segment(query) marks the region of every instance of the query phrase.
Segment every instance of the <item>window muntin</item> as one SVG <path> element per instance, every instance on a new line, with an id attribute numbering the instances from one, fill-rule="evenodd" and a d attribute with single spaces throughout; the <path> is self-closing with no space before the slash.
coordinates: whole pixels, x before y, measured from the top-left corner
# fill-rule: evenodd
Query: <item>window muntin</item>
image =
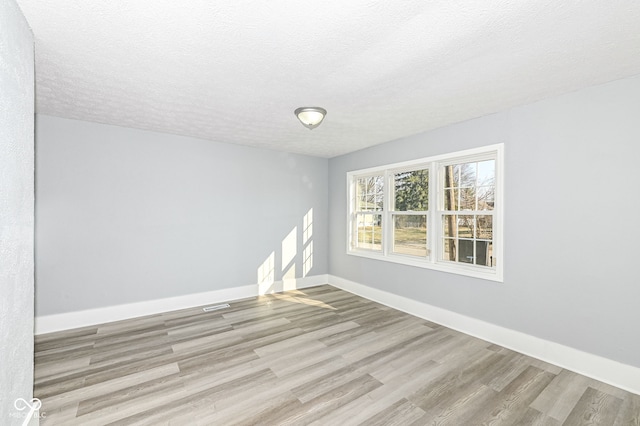
<path id="1" fill-rule="evenodd" d="M 503 262 L 497 262 L 502 255 L 502 171 L 503 145 L 499 144 L 445 155 L 347 173 L 350 203 L 348 246 L 348 253 L 356 255 L 461 274 L 498 281 L 502 281 Z"/>

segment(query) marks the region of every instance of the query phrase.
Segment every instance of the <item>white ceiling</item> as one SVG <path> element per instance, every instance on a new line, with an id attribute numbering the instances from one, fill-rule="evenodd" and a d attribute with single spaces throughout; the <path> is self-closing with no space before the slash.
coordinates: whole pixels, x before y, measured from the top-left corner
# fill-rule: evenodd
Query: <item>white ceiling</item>
<path id="1" fill-rule="evenodd" d="M 467 0 L 414 0 L 396 1 L 346 0 L 305 1 L 295 0 L 170 0 L 18 0 L 36 36 L 36 111 L 44 114 L 326 157 L 333 156 L 595 84 L 640 73 L 640 0 Z M 292 112 L 299 106 L 324 106 L 329 113 L 321 126 L 311 132 L 299 123 Z"/>

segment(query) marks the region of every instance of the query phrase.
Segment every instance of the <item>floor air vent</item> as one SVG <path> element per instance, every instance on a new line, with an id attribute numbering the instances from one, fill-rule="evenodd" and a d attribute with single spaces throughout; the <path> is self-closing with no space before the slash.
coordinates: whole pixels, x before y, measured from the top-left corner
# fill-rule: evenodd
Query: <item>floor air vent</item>
<path id="1" fill-rule="evenodd" d="M 205 307 L 203 309 L 204 312 L 210 312 L 219 310 L 224 309 L 229 307 L 231 306 L 227 303 L 224 304 L 216 305 Z"/>

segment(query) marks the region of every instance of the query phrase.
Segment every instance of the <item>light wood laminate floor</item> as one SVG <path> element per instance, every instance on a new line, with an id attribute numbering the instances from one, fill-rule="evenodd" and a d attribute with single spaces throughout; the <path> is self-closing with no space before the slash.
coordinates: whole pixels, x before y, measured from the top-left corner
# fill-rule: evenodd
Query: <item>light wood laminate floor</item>
<path id="1" fill-rule="evenodd" d="M 640 425 L 640 397 L 605 384 L 325 285 L 297 291 L 235 301 L 225 310 L 207 313 L 195 308 L 44 335 L 36 336 L 35 371 L 35 396 L 43 401 L 41 425 L 164 424 L 187 425 L 252 425 L 256 424 L 371 425 Z"/>

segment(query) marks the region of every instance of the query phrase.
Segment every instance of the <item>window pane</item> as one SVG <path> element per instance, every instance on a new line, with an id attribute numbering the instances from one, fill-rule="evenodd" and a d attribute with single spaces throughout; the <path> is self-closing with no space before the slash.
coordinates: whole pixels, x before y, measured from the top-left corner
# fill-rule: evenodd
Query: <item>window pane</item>
<path id="1" fill-rule="evenodd" d="M 451 239 L 444 239 L 443 244 L 443 251 L 442 256 L 443 260 L 454 261 L 456 260 L 456 245 L 455 240 Z"/>
<path id="2" fill-rule="evenodd" d="M 476 188 L 460 188 L 460 201 L 459 210 L 476 210 Z"/>
<path id="3" fill-rule="evenodd" d="M 457 220 L 458 228 L 458 236 L 461 238 L 473 238 L 474 224 L 474 216 L 466 215 L 460 215 Z"/>
<path id="4" fill-rule="evenodd" d="M 381 211 L 383 208 L 383 176 L 372 176 L 374 177 L 356 178 L 356 211 Z"/>
<path id="5" fill-rule="evenodd" d="M 356 216 L 356 232 L 357 236 L 356 241 L 356 247 L 359 248 L 379 251 L 382 249 L 381 242 L 381 215 L 377 214 L 360 214 Z"/>
<path id="6" fill-rule="evenodd" d="M 459 185 L 461 187 L 472 187 L 476 186 L 476 171 L 477 163 L 465 163 L 457 166 L 460 172 Z"/>
<path id="7" fill-rule="evenodd" d="M 375 202 L 375 210 L 379 211 L 383 210 L 383 195 L 382 193 L 378 193 L 377 195 L 376 193 L 374 204 Z"/>
<path id="8" fill-rule="evenodd" d="M 458 240 L 459 248 L 459 261 L 463 263 L 474 263 L 474 255 L 473 251 L 474 247 L 474 240 L 464 240 L 460 239 L 462 240 Z"/>
<path id="9" fill-rule="evenodd" d="M 444 189 L 444 210 L 450 211 L 454 211 L 458 210 L 459 202 L 458 198 L 459 194 L 459 189 Z"/>
<path id="10" fill-rule="evenodd" d="M 427 215 L 394 215 L 394 227 L 393 252 L 395 253 L 426 257 L 427 255 L 427 229 L 426 225 L 427 219 Z"/>
<path id="11" fill-rule="evenodd" d="M 460 168 L 459 165 L 450 165 L 444 167 L 444 188 L 450 188 L 459 187 Z"/>
<path id="12" fill-rule="evenodd" d="M 495 160 L 489 160 L 477 163 L 478 167 L 477 172 L 477 186 L 495 186 Z"/>
<path id="13" fill-rule="evenodd" d="M 458 232 L 457 215 L 443 215 L 443 233 L 445 237 L 451 238 L 455 238 L 458 236 Z"/>
<path id="14" fill-rule="evenodd" d="M 477 210 L 493 210 L 495 206 L 494 200 L 495 194 L 495 187 L 477 187 L 477 195 L 478 205 Z"/>
<path id="15" fill-rule="evenodd" d="M 493 217 L 489 215 L 480 215 L 476 217 L 476 238 L 481 239 L 493 240 Z"/>
<path id="16" fill-rule="evenodd" d="M 398 173 L 394 174 L 395 190 L 394 200 L 395 204 L 394 210 L 399 211 L 428 211 L 428 193 L 429 187 L 428 183 L 429 175 L 429 171 L 425 169 Z"/>
<path id="17" fill-rule="evenodd" d="M 493 249 L 491 241 L 476 241 L 476 264 L 484 266 L 492 266 L 493 255 L 492 251 Z"/>

